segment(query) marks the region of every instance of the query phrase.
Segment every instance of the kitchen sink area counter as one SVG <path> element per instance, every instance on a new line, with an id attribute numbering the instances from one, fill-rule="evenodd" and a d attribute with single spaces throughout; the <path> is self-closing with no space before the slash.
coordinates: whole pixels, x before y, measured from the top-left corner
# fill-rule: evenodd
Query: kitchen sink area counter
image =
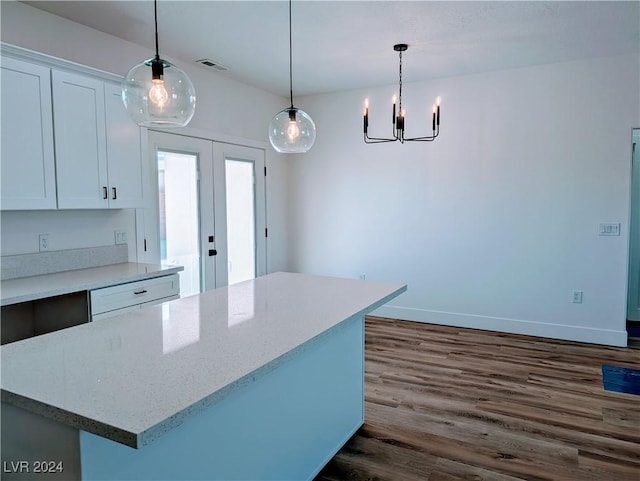
<path id="1" fill-rule="evenodd" d="M 50 426 L 53 438 L 68 436 L 72 439 L 68 475 L 78 463 L 76 479 L 263 479 L 310 479 L 364 421 L 364 315 L 406 291 L 406 285 L 283 273 L 275 274 L 117 316 L 106 322 L 89 323 L 1 347 L 3 413 L 6 407 Z M 3 440 L 12 435 L 27 436 L 23 429 L 13 434 L 3 421 Z M 26 460 L 29 453 L 18 452 L 12 454 Z M 172 465 L 171 459 L 181 459 L 180 466 Z M 38 460 L 47 453 L 32 453 Z M 3 450 L 3 462 L 11 454 Z"/>

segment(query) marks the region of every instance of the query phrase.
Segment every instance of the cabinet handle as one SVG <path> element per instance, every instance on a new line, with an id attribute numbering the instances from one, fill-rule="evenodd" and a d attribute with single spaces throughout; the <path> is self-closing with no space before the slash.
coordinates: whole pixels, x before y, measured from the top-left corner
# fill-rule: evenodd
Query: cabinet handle
<path id="1" fill-rule="evenodd" d="M 143 289 L 139 291 L 134 291 L 135 296 L 136 295 L 138 295 L 142 294 L 147 293 L 147 290 L 145 289 Z"/>
<path id="2" fill-rule="evenodd" d="M 108 199 L 108 190 L 106 186 L 103 186 L 103 199 Z"/>
<path id="3" fill-rule="evenodd" d="M 112 187 L 112 198 L 113 200 L 117 199 L 117 192 L 116 187 Z"/>

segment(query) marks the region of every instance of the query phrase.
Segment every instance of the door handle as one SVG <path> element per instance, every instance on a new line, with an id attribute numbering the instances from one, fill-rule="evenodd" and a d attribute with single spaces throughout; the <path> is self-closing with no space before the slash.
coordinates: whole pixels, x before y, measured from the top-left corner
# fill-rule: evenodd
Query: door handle
<path id="1" fill-rule="evenodd" d="M 112 187 L 112 199 L 115 200 L 117 199 L 117 192 L 116 187 Z"/>
<path id="2" fill-rule="evenodd" d="M 216 256 L 217 254 L 217 250 L 215 249 L 209 249 L 208 252 L 208 256 Z"/>
<path id="3" fill-rule="evenodd" d="M 108 190 L 106 186 L 103 186 L 103 199 L 108 199 Z"/>

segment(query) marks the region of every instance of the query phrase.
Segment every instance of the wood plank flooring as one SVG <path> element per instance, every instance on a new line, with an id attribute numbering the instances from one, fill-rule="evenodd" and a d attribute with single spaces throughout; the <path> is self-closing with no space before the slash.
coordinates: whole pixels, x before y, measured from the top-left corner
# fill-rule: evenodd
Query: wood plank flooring
<path id="1" fill-rule="evenodd" d="M 443 481 L 466 480 L 509 481 L 523 480 L 600 481 L 640 481 L 640 396 L 603 391 L 601 364 L 640 368 L 640 351 L 499 333 L 368 317 L 365 330 L 365 424 L 318 475 L 315 481 Z"/>

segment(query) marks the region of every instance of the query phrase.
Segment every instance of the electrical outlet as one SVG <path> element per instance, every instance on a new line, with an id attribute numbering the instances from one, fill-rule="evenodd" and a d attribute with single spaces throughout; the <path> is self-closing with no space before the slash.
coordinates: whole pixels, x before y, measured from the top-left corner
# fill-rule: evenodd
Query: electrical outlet
<path id="1" fill-rule="evenodd" d="M 365 280 L 366 278 L 366 274 L 360 274 L 359 277 L 360 280 Z"/>
<path id="2" fill-rule="evenodd" d="M 50 247 L 49 234 L 40 234 L 39 237 L 39 251 L 41 252 L 50 250 Z"/>
<path id="3" fill-rule="evenodd" d="M 115 239 L 115 243 L 116 245 L 127 244 L 127 234 L 126 230 L 115 230 L 114 233 Z"/>
<path id="4" fill-rule="evenodd" d="M 572 302 L 577 304 L 582 303 L 583 297 L 583 293 L 582 291 L 574 290 L 573 293 Z"/>

